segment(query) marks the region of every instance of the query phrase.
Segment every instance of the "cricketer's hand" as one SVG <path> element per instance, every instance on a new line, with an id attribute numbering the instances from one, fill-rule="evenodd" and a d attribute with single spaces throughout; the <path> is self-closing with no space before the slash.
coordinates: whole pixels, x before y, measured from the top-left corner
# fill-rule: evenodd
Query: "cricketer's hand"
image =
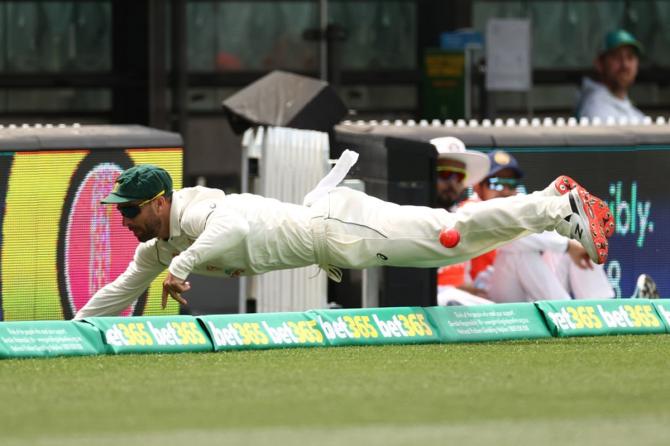
<path id="1" fill-rule="evenodd" d="M 188 291 L 190 288 L 190 283 L 174 276 L 168 272 L 167 276 L 163 283 L 162 301 L 161 305 L 162 309 L 165 309 L 168 299 L 168 295 L 183 305 L 187 305 L 187 301 L 181 296 L 182 293 Z"/>

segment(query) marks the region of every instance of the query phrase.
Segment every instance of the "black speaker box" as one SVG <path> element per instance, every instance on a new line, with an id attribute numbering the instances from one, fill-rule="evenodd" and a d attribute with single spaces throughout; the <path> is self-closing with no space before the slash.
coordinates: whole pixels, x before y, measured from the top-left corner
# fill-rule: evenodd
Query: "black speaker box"
<path id="1" fill-rule="evenodd" d="M 365 192 L 380 199 L 404 205 L 414 205 L 433 206 L 435 201 L 437 152 L 433 145 L 428 142 L 376 134 L 360 134 L 339 131 L 336 127 L 335 136 L 335 146 L 332 151 L 335 158 L 345 149 L 352 149 L 359 153 L 359 159 L 349 176 L 362 180 L 365 186 Z M 405 306 L 436 306 L 436 269 L 428 268 L 410 268 L 384 267 L 382 271 L 379 287 L 379 304 L 384 307 Z M 329 287 L 329 299 L 346 307 L 354 308 L 361 306 L 360 273 L 355 271 L 347 271 L 342 284 L 334 284 Z"/>
<path id="2" fill-rule="evenodd" d="M 328 132 L 347 114 L 347 109 L 332 87 L 327 82 L 282 71 L 273 71 L 223 101 L 223 108 L 231 126 L 236 133 L 241 134 L 249 127 L 260 125 L 277 126 Z"/>

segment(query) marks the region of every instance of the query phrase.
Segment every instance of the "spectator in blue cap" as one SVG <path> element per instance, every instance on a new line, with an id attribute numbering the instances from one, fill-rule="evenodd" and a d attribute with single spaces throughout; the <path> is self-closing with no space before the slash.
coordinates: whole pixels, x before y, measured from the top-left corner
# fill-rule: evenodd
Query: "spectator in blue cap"
<path id="1" fill-rule="evenodd" d="M 514 157 L 505 151 L 501 150 L 496 150 L 488 154 L 490 162 L 490 169 L 487 176 L 478 184 L 472 188 L 483 201 L 493 198 L 505 197 L 515 195 L 518 187 L 521 183 L 524 174 L 517 161 Z"/>
<path id="2" fill-rule="evenodd" d="M 600 51 L 594 62 L 597 79 L 584 78 L 577 113 L 578 117 L 599 118 L 606 120 L 611 117 L 616 119 L 625 118 L 629 120 L 644 118 L 644 114 L 632 104 L 627 94 L 635 81 L 638 72 L 639 58 L 642 52 L 642 47 L 638 40 L 631 34 L 623 29 L 619 29 L 608 33 L 605 37 Z"/>

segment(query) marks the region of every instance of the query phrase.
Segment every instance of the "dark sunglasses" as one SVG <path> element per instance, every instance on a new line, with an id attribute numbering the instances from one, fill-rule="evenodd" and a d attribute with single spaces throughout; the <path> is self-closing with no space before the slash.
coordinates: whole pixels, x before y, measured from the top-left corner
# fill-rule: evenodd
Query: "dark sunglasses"
<path id="1" fill-rule="evenodd" d="M 490 189 L 494 191 L 502 191 L 506 189 L 515 190 L 521 183 L 519 179 L 515 178 L 506 178 L 492 177 L 485 180 L 486 186 Z"/>
<path id="2" fill-rule="evenodd" d="M 121 206 L 117 206 L 118 210 L 124 218 L 132 219 L 136 217 L 140 214 L 142 207 L 149 203 L 155 199 L 163 195 L 165 191 L 161 191 L 161 192 L 149 199 L 137 204 Z"/>
<path id="3" fill-rule="evenodd" d="M 438 179 L 446 181 L 450 181 L 463 182 L 467 177 L 467 171 L 461 168 L 453 166 L 439 166 L 437 169 Z"/>

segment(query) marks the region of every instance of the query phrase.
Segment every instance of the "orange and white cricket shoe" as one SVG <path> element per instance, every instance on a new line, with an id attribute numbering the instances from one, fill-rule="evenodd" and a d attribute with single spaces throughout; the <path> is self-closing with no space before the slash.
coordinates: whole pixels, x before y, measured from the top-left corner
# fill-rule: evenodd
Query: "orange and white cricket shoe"
<path id="1" fill-rule="evenodd" d="M 566 175 L 561 175 L 552 182 L 546 190 L 548 194 L 558 196 L 563 195 L 574 189 L 580 190 L 580 196 L 590 204 L 595 214 L 602 222 L 604 233 L 607 238 L 611 237 L 615 232 L 616 226 L 610 209 L 604 201 L 592 195 L 581 186 L 573 179 Z"/>
<path id="2" fill-rule="evenodd" d="M 565 175 L 562 175 L 556 178 L 552 184 L 555 190 L 559 195 L 563 195 L 573 189 L 579 186 L 577 182 L 570 177 Z"/>
<path id="3" fill-rule="evenodd" d="M 605 225 L 600 215 L 594 211 L 594 206 L 598 206 L 603 201 L 592 195 L 582 187 L 578 186 L 569 191 L 569 197 L 570 205 L 572 209 L 572 213 L 565 219 L 569 224 L 568 234 L 562 234 L 580 242 L 587 252 L 592 261 L 598 264 L 602 264 L 606 262 L 608 254 L 608 244 L 605 229 Z"/>

